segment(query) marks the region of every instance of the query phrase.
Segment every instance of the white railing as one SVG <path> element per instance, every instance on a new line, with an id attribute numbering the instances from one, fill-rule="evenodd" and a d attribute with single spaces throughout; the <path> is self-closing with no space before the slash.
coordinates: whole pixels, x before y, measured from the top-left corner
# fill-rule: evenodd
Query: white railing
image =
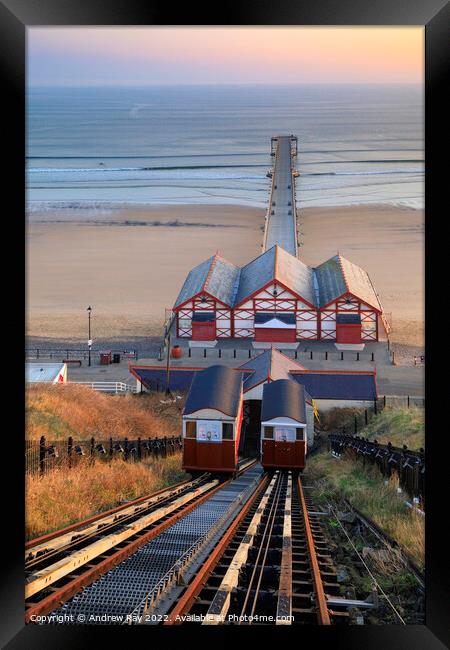
<path id="1" fill-rule="evenodd" d="M 96 381 L 92 382 L 84 381 L 71 381 L 66 383 L 84 385 L 98 391 L 103 392 L 118 394 L 125 393 L 135 393 L 136 389 L 129 385 L 124 382 L 104 381 Z"/>

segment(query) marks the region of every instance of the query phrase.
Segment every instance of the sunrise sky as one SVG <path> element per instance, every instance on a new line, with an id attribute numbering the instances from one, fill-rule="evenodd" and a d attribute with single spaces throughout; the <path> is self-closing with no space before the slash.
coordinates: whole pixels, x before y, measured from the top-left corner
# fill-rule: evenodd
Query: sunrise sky
<path id="1" fill-rule="evenodd" d="M 376 27 L 372 28 L 346 27 L 288 27 L 284 28 L 180 27 L 90 28 L 86 27 L 58 28 L 27 28 L 28 50 L 28 81 L 30 85 L 137 85 L 158 84 L 339 83 L 422 83 L 424 64 L 424 27 Z"/>

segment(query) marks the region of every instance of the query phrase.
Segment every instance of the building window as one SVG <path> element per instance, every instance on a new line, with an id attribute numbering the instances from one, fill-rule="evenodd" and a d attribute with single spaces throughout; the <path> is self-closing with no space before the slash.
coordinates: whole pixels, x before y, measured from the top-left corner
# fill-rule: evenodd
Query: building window
<path id="1" fill-rule="evenodd" d="M 225 440 L 233 440 L 233 424 L 231 423 L 223 423 L 222 426 L 222 439 Z"/>
<path id="2" fill-rule="evenodd" d="M 185 426 L 185 437 L 188 438 L 196 438 L 197 427 L 196 426 L 196 421 L 186 421 Z"/>
<path id="3" fill-rule="evenodd" d="M 297 428 L 296 431 L 296 440 L 299 441 L 304 441 L 304 429 L 302 428 Z"/>
<path id="4" fill-rule="evenodd" d="M 269 439 L 273 439 L 274 435 L 273 437 L 274 427 L 272 426 L 265 426 L 264 429 L 264 438 Z"/>

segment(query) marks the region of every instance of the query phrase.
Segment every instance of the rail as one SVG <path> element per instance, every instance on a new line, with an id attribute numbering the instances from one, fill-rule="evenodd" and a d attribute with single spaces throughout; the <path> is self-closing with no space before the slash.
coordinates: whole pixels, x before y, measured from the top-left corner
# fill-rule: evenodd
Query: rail
<path id="1" fill-rule="evenodd" d="M 41 347 L 37 348 L 25 348 L 25 358 L 30 359 L 43 360 L 47 359 L 68 360 L 75 360 L 79 359 L 86 360 L 89 358 L 89 350 L 86 348 L 81 349 L 71 348 L 54 348 Z M 132 350 L 116 349 L 105 347 L 112 355 L 119 354 L 125 359 L 138 359 L 138 350 L 134 349 Z M 101 349 L 95 350 L 91 349 L 91 358 L 94 359 L 99 358 L 102 351 Z"/>
<path id="2" fill-rule="evenodd" d="M 91 381 L 93 382 L 85 381 L 71 381 L 66 384 L 75 384 L 84 385 L 91 388 L 96 391 L 115 394 L 132 393 L 136 393 L 136 388 L 131 386 L 125 382 L 115 381 Z"/>

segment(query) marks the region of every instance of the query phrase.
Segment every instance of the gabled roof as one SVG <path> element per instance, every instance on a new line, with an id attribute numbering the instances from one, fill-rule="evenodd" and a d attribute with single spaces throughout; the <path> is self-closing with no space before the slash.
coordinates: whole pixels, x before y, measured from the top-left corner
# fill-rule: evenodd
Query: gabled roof
<path id="1" fill-rule="evenodd" d="M 367 272 L 338 254 L 313 269 L 309 267 L 279 246 L 275 245 L 240 269 L 217 254 L 200 264 L 190 271 L 175 303 L 174 308 L 178 307 L 203 291 L 229 307 L 233 307 L 243 302 L 273 281 L 278 282 L 309 303 L 320 308 L 349 292 L 357 298 L 381 312 L 382 308 Z"/>
<path id="2" fill-rule="evenodd" d="M 189 391 L 183 413 L 185 415 L 193 413 L 201 409 L 214 409 L 234 418 L 238 415 L 241 400 L 242 384 L 242 374 L 234 369 L 223 365 L 214 365 L 198 372 L 194 376 Z"/>
<path id="3" fill-rule="evenodd" d="M 314 269 L 315 283 L 317 289 L 319 305 L 321 307 L 331 302 L 340 296 L 346 293 L 350 293 L 364 302 L 378 310 L 383 311 L 367 272 L 355 264 L 337 254 Z"/>
<path id="4" fill-rule="evenodd" d="M 300 371 L 305 369 L 302 365 L 291 359 L 282 353 L 275 349 L 267 349 L 256 357 L 239 366 L 239 370 L 253 371 L 244 378 L 244 392 L 248 391 L 252 388 L 269 379 L 275 380 L 282 379 L 290 379 L 290 371 L 295 370 Z"/>
<path id="5" fill-rule="evenodd" d="M 235 300 L 235 305 L 240 303 L 273 280 L 277 280 L 306 300 L 314 305 L 314 299 L 312 281 L 312 271 L 308 266 L 276 244 L 268 250 L 253 260 L 241 269 L 238 289 Z"/>
<path id="6" fill-rule="evenodd" d="M 306 423 L 305 391 L 303 385 L 291 379 L 281 379 L 264 385 L 263 391 L 261 415 L 261 421 L 266 422 L 279 417 L 287 417 L 295 420 L 301 423 Z"/>
<path id="7" fill-rule="evenodd" d="M 173 308 L 175 308 L 189 300 L 203 291 L 207 291 L 210 295 L 229 306 L 233 306 L 239 273 L 239 268 L 221 257 L 216 254 L 195 267 L 189 273 L 177 298 Z"/>

